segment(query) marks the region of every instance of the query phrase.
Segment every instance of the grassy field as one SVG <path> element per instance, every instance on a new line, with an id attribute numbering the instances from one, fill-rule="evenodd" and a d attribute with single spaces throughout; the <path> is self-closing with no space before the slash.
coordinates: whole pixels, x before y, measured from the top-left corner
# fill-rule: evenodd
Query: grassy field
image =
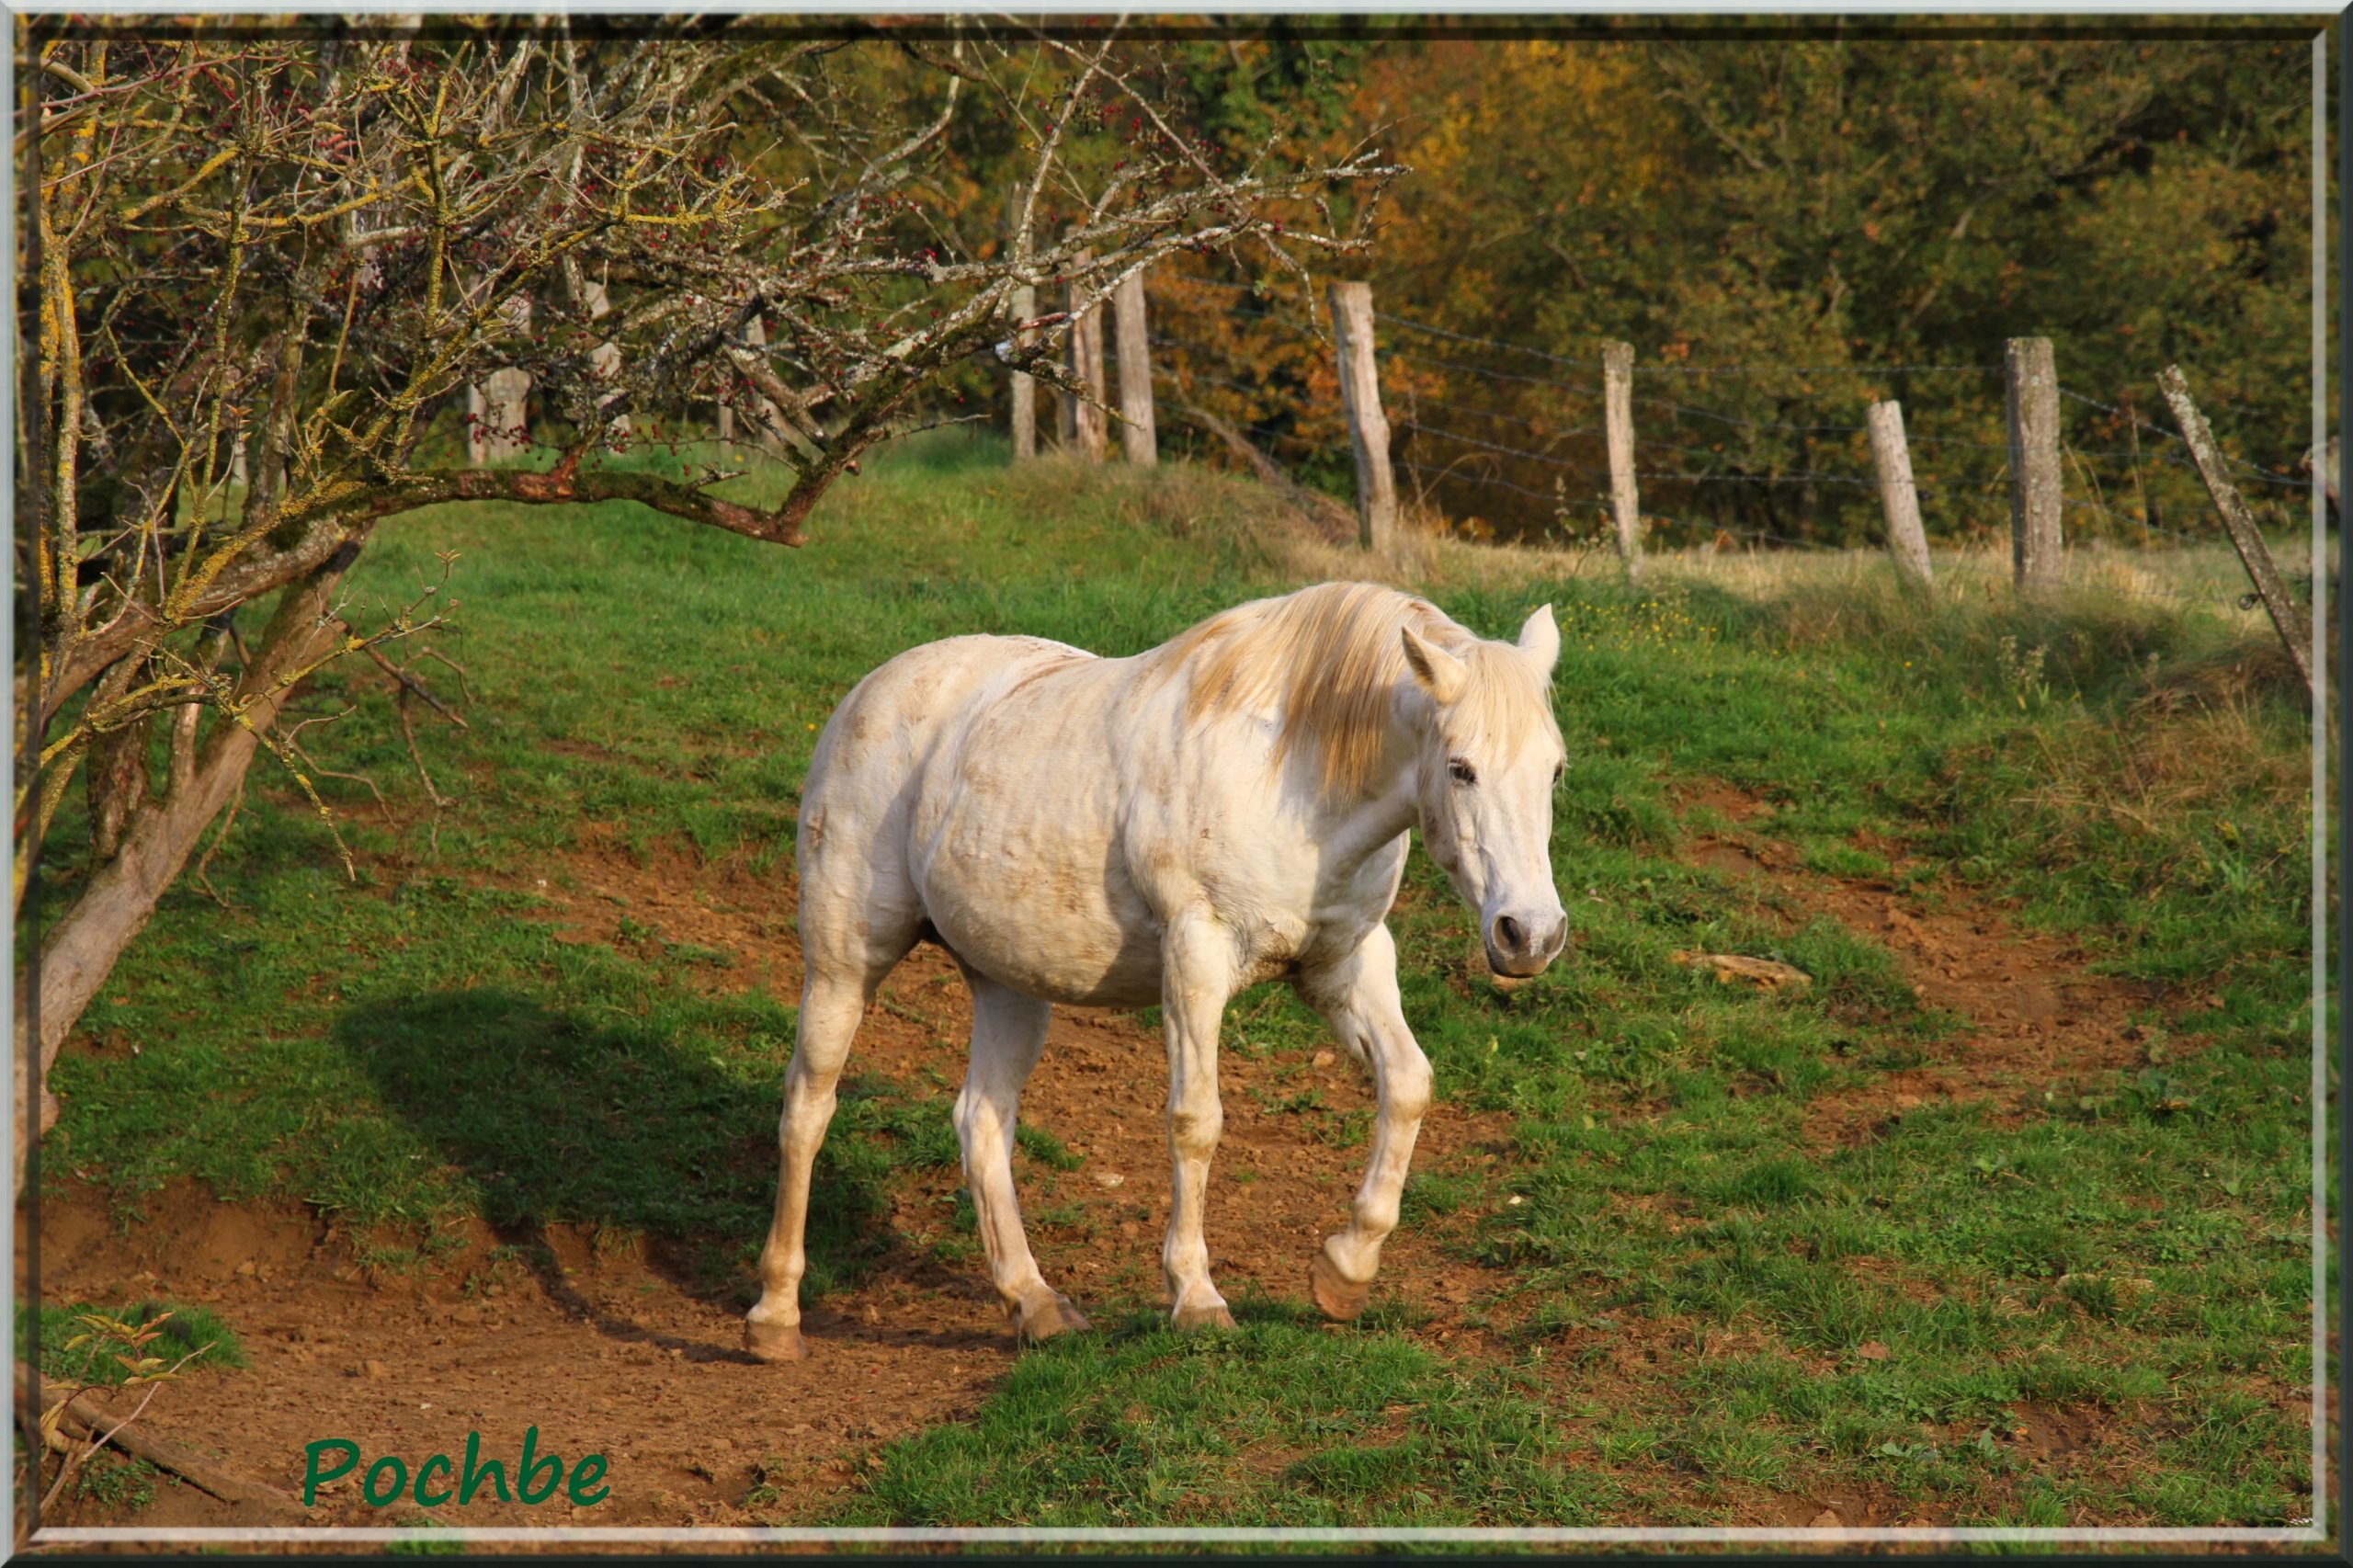
<path id="1" fill-rule="evenodd" d="M 1756 1523 L 1783 1496 L 1867 1496 L 1882 1516 L 1962 1523 L 2279 1524 L 2305 1514 L 2311 1487 L 2309 725 L 2247 617 L 2219 595 L 2176 598 L 2214 559 L 2111 565 L 2111 585 L 2030 612 L 1964 569 L 1928 604 L 1898 594 L 1877 561 L 1793 574 L 1728 562 L 1666 561 L 1638 594 L 1590 563 L 1423 542 L 1392 568 L 1491 636 L 1550 598 L 1564 631 L 1557 704 L 1571 754 L 1553 853 L 1577 944 L 1542 980 L 1508 993 L 1462 978 L 1472 919 L 1418 856 L 1395 918 L 1407 1012 L 1437 1069 L 1438 1095 L 1508 1129 L 1485 1174 L 1416 1178 L 1405 1209 L 1480 1279 L 1474 1349 L 1439 1343 L 1415 1302 L 1392 1297 L 1347 1332 L 1324 1330 L 1296 1299 L 1246 1300 L 1233 1335 L 1172 1335 L 1144 1297 L 1087 1303 L 1103 1332 L 1027 1353 L 978 1416 L 886 1445 L 811 1523 Z M 360 866 L 356 887 L 282 777 L 266 774 L 200 888 L 176 891 L 92 1010 L 56 1074 L 66 1107 L 48 1167 L 103 1185 L 125 1219 L 183 1177 L 232 1199 L 306 1202 L 366 1233 L 382 1267 L 430 1267 L 460 1219 L 582 1222 L 661 1241 L 697 1287 L 745 1301 L 774 1179 L 769 1141 L 794 1000 L 697 983 L 731 956 L 625 920 L 612 945 L 560 941 L 529 890 L 586 841 L 789 872 L 795 792 L 821 722 L 857 677 L 898 650 L 951 632 L 1021 631 L 1126 654 L 1245 596 L 1361 567 L 1285 538 L 1264 494 L 1207 473 L 1008 470 L 1000 447 L 956 438 L 885 460 L 829 502 L 798 553 L 629 511 L 451 510 L 388 528 L 355 579 L 360 604 L 404 602 L 452 549 L 471 728 L 424 727 L 426 756 L 454 805 L 430 810 L 372 672 L 324 677 L 310 707 L 357 712 L 304 738 L 323 766 L 381 784 L 321 779 Z M 2086 971 L 2133 995 L 2138 1060 L 2084 1072 L 2063 1061 L 2009 1097 L 1924 1103 L 1849 1139 L 1820 1136 L 1818 1112 L 1870 1098 L 1970 1034 L 1967 1008 L 1927 1002 L 1876 936 L 1697 855 L 1701 839 L 1768 829 L 1795 882 L 1888 885 L 1929 911 L 1985 909 L 2081 944 Z M 904 1238 L 879 1222 L 893 1184 L 955 1161 L 939 1100 L 856 1084 L 824 1155 L 811 1290 L 838 1290 Z M 1280 1062 L 1324 1046 L 1321 1025 L 1283 993 L 1241 998 L 1228 1048 Z M 1674 958 L 1688 949 L 1781 958 L 1814 977 L 1803 994 L 1732 989 Z M 2037 1423 L 2088 1434 L 2065 1467 L 2024 1439 Z M 70 878 L 81 829 L 69 820 L 54 852 Z"/>

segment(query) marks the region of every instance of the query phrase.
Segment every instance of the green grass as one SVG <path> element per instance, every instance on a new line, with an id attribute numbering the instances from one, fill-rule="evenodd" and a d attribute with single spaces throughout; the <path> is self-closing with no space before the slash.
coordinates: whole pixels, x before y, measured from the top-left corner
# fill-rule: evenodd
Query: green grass
<path id="1" fill-rule="evenodd" d="M 110 1450 L 93 1457 L 67 1490 L 67 1497 L 91 1505 L 111 1517 L 133 1516 L 153 1504 L 156 1483 L 160 1480 L 176 1486 L 179 1482 L 143 1460 L 117 1458 Z"/>
<path id="2" fill-rule="evenodd" d="M 1461 974 L 1472 919 L 1418 856 L 1395 914 L 1405 1005 L 1449 1103 L 1506 1119 L 1509 1154 L 1485 1169 L 1416 1176 L 1405 1205 L 1487 1283 L 1469 1317 L 1495 1334 L 1494 1355 L 1439 1347 L 1404 1301 L 1334 1333 L 1286 1301 L 1248 1300 L 1231 1340 L 1172 1337 L 1141 1300 L 1087 1303 L 1106 1332 L 1027 1356 L 980 1415 L 870 1454 L 847 1522 L 1711 1523 L 1789 1494 L 1871 1494 L 1951 1522 L 2278 1523 L 2304 1512 L 2309 1447 L 2292 1400 L 2309 1382 L 2309 900 L 2303 722 L 2229 619 L 2162 601 L 2086 597 L 2038 611 L 1954 595 L 1922 607 L 1882 584 L 1792 585 L 1762 597 L 1665 574 L 1643 595 L 1591 576 L 1432 589 L 1450 614 L 1495 635 L 1549 597 L 1563 629 L 1558 710 L 1571 752 L 1553 855 L 1577 946 L 1544 978 L 1507 994 Z M 67 1107 L 46 1165 L 104 1182 L 128 1215 L 169 1181 L 192 1177 L 228 1198 L 295 1198 L 433 1256 L 433 1237 L 462 1214 L 510 1227 L 568 1221 L 663 1238 L 701 1290 L 740 1303 L 770 1198 L 777 1091 L 792 1033 L 792 999 L 736 991 L 720 955 L 630 909 L 617 947 L 560 940 L 540 886 L 590 841 L 790 873 L 793 803 L 818 724 L 864 672 L 911 643 L 962 631 L 1020 631 L 1122 654 L 1252 593 L 1291 585 L 1252 530 L 1269 505 L 1254 489 L 1176 467 L 1154 475 L 1007 470 L 995 445 L 935 440 L 847 482 L 795 553 L 631 511 L 449 510 L 388 527 L 354 579 L 359 605 L 403 602 L 452 548 L 472 727 L 424 733 L 450 810 L 428 812 L 371 670 L 334 671 L 310 705 L 355 714 L 307 738 L 324 764 L 381 781 L 399 825 L 358 785 L 323 778 L 362 869 L 348 885 L 315 818 L 250 805 L 211 868 L 229 909 L 178 888 L 90 1011 L 56 1075 Z M 1927 900 L 2010 900 L 2025 924 L 2081 937 L 2100 970 L 2150 985 L 2145 1062 L 2107 1076 L 2066 1073 L 2016 1114 L 1926 1107 L 1854 1147 L 1808 1143 L 1807 1108 L 1918 1065 L 1962 1026 L 1920 1002 L 1871 936 L 1802 917 L 1689 859 L 1684 800 L 1723 783 L 1771 806 L 1765 831 L 1817 877 L 1885 877 L 1895 842 Z M 848 1085 L 816 1187 L 811 1290 L 837 1290 L 890 1246 L 889 1195 L 910 1172 L 954 1166 L 948 1082 Z M 1227 1049 L 1280 1062 L 1325 1044 L 1322 1024 L 1280 990 L 1236 999 Z M 2021 1447 L 2014 1407 L 2058 1408 L 2121 1437 L 2062 1475 Z M 1733 991 L 1672 960 L 1688 948 L 1784 959 L 1815 977 L 1802 996 Z M 1279 1103 L 1307 1138 L 1360 1147 L 1365 1129 L 1313 1100 L 1303 1074 Z M 1030 1161 L 1066 1169 L 1068 1150 L 1025 1129 Z M 52 854 L 70 881 L 82 829 L 69 815 Z"/>
<path id="3" fill-rule="evenodd" d="M 209 1308 L 151 1301 L 126 1307 L 43 1303 L 39 1317 L 41 1348 L 40 1362 L 43 1377 L 56 1383 L 117 1385 L 128 1371 L 114 1348 L 104 1343 L 70 1344 L 93 1333 L 82 1315 L 97 1314 L 142 1329 L 167 1312 L 171 1313 L 144 1354 L 161 1358 L 167 1367 L 187 1358 L 185 1369 L 244 1367 L 245 1358 L 234 1331 Z M 21 1362 L 28 1353 L 35 1317 L 20 1303 L 15 1317 L 17 1332 L 16 1358 Z"/>
<path id="4" fill-rule="evenodd" d="M 1461 1371 L 1395 1335 L 1328 1332 L 1301 1308 L 1261 1302 L 1234 1335 L 1190 1335 L 1166 1329 L 1158 1313 L 1135 1313 L 1084 1341 L 1061 1340 L 1026 1355 L 980 1417 L 888 1446 L 870 1460 L 863 1494 L 835 1517 L 844 1524 L 1105 1526 L 1231 1523 L 1306 1526 L 1598 1522 L 1619 1491 L 1606 1477 L 1578 1472 L 1553 1414 L 1507 1369 Z"/>

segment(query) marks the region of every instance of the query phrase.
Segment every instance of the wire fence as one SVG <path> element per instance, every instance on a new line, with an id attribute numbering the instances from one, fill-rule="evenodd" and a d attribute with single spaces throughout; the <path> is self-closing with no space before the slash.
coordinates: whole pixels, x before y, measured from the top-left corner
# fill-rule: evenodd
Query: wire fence
<path id="1" fill-rule="evenodd" d="M 1900 395 L 1922 521 L 1942 549 L 1997 545 L 2010 535 L 2011 451 L 2005 367 L 1997 364 L 1635 363 L 1631 394 L 1643 526 L 1677 542 L 1735 540 L 1763 549 L 1843 550 L 1883 541 L 1885 527 L 1864 409 Z M 1380 387 L 1400 490 L 1454 526 L 1481 537 L 1591 541 L 1608 532 L 1611 483 L 1599 365 L 1552 351 L 1374 310 Z M 1327 320 L 1290 308 L 1304 291 L 1188 277 L 1155 286 L 1155 360 L 1179 394 L 1210 402 L 1196 387 L 1221 394 L 1221 415 L 1283 467 L 1346 495 L 1350 460 Z M 2222 543 L 2202 480 L 2179 434 L 2143 416 L 2129 399 L 2111 403 L 2061 385 L 2062 513 L 2068 539 L 2152 548 Z M 2263 521 L 2280 527 L 2306 517 L 2312 474 L 2229 456 L 2227 469 Z"/>

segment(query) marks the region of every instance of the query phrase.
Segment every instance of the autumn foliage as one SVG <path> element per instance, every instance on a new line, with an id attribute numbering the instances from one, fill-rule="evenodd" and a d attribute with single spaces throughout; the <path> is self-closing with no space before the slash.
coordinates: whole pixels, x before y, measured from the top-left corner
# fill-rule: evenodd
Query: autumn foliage
<path id="1" fill-rule="evenodd" d="M 1321 84 L 1308 106 L 1336 140 L 1365 135 L 1407 166 L 1361 273 L 1373 281 L 1401 484 L 1473 532 L 1591 533 L 1601 522 L 1600 345 L 1620 338 L 1636 346 L 1635 414 L 1645 517 L 1662 543 L 1691 543 L 1726 526 L 1752 541 L 1861 542 L 1879 526 L 1861 410 L 1885 397 L 1904 403 L 1931 538 L 1981 540 L 2007 527 L 2001 352 L 2008 336 L 2052 337 L 2065 399 L 2070 533 L 2161 542 L 2201 509 L 2180 449 L 2132 420 L 2164 422 L 2152 377 L 2168 362 L 2189 370 L 2232 449 L 2268 472 L 2250 487 L 2276 507 L 2305 505 L 2297 464 L 2310 439 L 2311 85 L 2309 41 L 2243 32 L 2139 39 L 1975 36 L 1884 39 L 1865 26 L 1839 38 L 1254 40 L 1201 51 L 1195 62 L 1238 136 L 1285 79 Z M 1317 290 L 1263 271 L 1216 269 L 1214 278 L 1267 281 L 1261 292 L 1160 281 L 1165 359 L 1184 395 L 1247 427 L 1301 475 L 1346 493 L 1347 468 Z"/>

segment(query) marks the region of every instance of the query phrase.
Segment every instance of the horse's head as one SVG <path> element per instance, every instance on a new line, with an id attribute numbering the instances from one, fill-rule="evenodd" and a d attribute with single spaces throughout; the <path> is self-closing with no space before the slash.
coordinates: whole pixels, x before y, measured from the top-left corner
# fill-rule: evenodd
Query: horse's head
<path id="1" fill-rule="evenodd" d="M 1434 717 L 1427 731 L 1419 768 L 1420 819 L 1427 849 L 1479 916 L 1488 963 L 1497 974 L 1525 978 L 1540 972 L 1566 944 L 1566 915 L 1553 882 L 1549 856 L 1553 790 L 1564 764 L 1564 751 L 1549 697 L 1549 678 L 1559 651 L 1559 633 L 1548 604 L 1527 619 L 1517 644 L 1481 641 L 1451 653 L 1404 627 L 1404 654 L 1415 679 L 1433 701 Z"/>

